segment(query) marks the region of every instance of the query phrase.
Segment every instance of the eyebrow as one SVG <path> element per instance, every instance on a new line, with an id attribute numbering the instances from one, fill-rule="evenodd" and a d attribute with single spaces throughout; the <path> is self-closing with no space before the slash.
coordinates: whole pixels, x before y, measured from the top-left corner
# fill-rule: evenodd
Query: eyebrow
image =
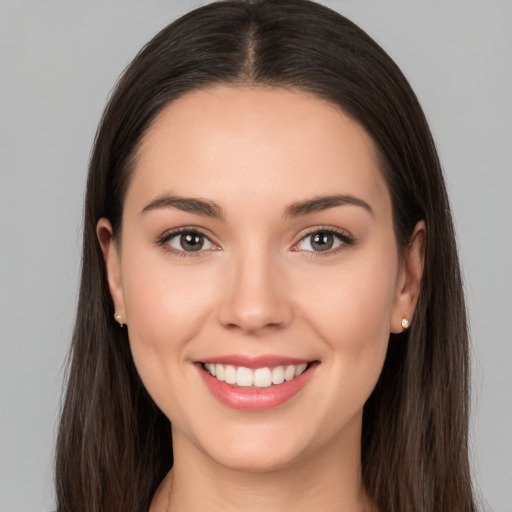
<path id="1" fill-rule="evenodd" d="M 297 217 L 325 210 L 331 208 L 346 205 L 351 205 L 360 207 L 364 209 L 374 218 L 374 213 L 372 208 L 366 201 L 351 195 L 330 195 L 328 196 L 323 196 L 291 204 L 285 211 L 285 217 Z"/>
<path id="2" fill-rule="evenodd" d="M 149 202 L 141 211 L 141 215 L 154 210 L 164 208 L 175 208 L 187 212 L 205 216 L 217 219 L 226 219 L 225 211 L 215 202 L 209 200 L 198 198 L 191 198 L 173 195 L 163 195 Z M 372 208 L 366 201 L 351 195 L 328 195 L 294 203 L 285 208 L 284 218 L 291 217 L 297 217 L 314 213 L 335 207 L 347 205 L 351 205 L 360 207 L 364 209 L 373 217 L 374 213 Z"/>
<path id="3" fill-rule="evenodd" d="M 225 218 L 225 211 L 217 204 L 215 202 L 199 198 L 190 198 L 173 195 L 164 195 L 158 197 L 147 204 L 141 211 L 141 215 L 153 210 L 164 208 L 175 208 L 184 211 L 218 219 L 221 219 Z"/>

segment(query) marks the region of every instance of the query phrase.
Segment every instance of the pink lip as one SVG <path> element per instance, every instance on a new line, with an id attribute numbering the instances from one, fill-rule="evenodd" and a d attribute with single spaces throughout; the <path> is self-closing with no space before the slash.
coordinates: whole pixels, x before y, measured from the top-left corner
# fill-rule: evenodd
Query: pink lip
<path id="1" fill-rule="evenodd" d="M 220 364 L 227 365 L 240 366 L 252 369 L 267 367 L 273 368 L 277 366 L 298 365 L 311 362 L 308 360 L 274 355 L 250 356 L 238 355 L 228 355 L 209 358 L 200 361 L 203 363 Z"/>
<path id="2" fill-rule="evenodd" d="M 277 407 L 288 401 L 300 392 L 305 386 L 312 376 L 319 363 L 313 362 L 301 375 L 291 380 L 278 385 L 273 385 L 267 388 L 239 387 L 222 382 L 213 377 L 203 368 L 202 364 L 196 364 L 200 375 L 210 392 L 222 403 L 231 408 L 246 411 L 261 411 Z M 266 366 L 278 366 L 279 364 L 267 365 Z M 237 363 L 236 366 L 244 366 Z M 207 362 L 214 362 L 212 359 Z M 226 358 L 221 360 L 226 362 Z M 301 364 L 299 363 L 289 363 L 292 364 Z"/>

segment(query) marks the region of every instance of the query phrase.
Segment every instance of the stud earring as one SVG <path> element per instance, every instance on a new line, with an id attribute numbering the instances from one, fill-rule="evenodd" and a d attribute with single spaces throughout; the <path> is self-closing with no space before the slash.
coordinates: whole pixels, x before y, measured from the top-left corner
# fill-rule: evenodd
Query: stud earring
<path id="1" fill-rule="evenodd" d="M 404 317 L 401 321 L 401 325 L 404 330 L 407 330 L 409 327 L 409 321 L 405 318 Z"/>
<path id="2" fill-rule="evenodd" d="M 116 321 L 119 325 L 121 327 L 125 326 L 124 325 L 124 323 L 122 321 L 122 316 L 120 315 L 115 314 L 114 317 Z"/>

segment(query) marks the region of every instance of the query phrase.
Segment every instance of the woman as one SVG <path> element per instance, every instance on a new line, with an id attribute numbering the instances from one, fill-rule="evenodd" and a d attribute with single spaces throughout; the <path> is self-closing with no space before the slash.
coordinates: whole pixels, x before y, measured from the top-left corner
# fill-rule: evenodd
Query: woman
<path id="1" fill-rule="evenodd" d="M 123 75 L 107 107 L 96 138 L 87 185 L 82 280 L 67 394 L 58 439 L 57 482 L 59 510 L 289 510 L 474 511 L 467 453 L 468 362 L 465 310 L 451 218 L 440 166 L 422 110 L 401 72 L 379 46 L 349 21 L 325 7 L 301 0 L 214 3 L 188 14 L 167 27 L 144 48 Z"/>

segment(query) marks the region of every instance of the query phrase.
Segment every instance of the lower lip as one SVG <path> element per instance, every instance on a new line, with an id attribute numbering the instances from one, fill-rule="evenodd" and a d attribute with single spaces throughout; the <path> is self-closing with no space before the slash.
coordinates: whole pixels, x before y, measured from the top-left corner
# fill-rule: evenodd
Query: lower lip
<path id="1" fill-rule="evenodd" d="M 305 371 L 299 376 L 291 380 L 278 385 L 273 385 L 267 388 L 241 387 L 237 387 L 218 380 L 212 376 L 203 368 L 202 364 L 197 364 L 198 370 L 204 382 L 209 390 L 220 402 L 229 407 L 236 409 L 248 411 L 261 411 L 277 407 L 285 403 L 291 399 L 301 391 L 310 379 L 318 363 L 311 363 Z"/>

